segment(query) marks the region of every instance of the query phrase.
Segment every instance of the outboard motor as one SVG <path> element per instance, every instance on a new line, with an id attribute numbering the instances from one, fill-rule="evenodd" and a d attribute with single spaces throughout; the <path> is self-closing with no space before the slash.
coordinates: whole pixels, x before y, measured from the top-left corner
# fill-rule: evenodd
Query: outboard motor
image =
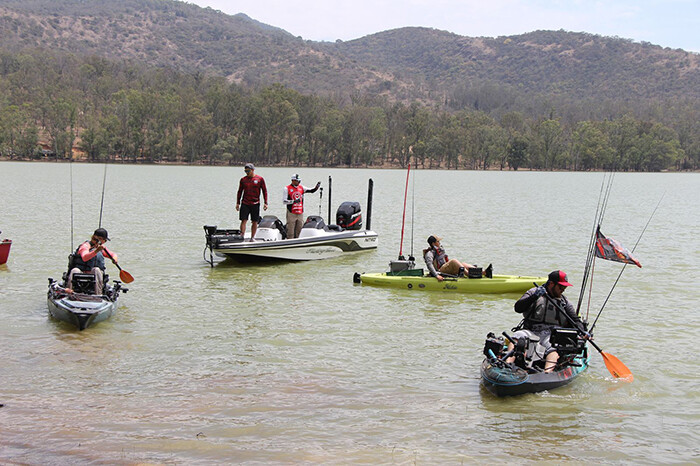
<path id="1" fill-rule="evenodd" d="M 362 227 L 362 221 L 361 210 L 359 202 L 346 201 L 342 203 L 338 208 L 336 214 L 336 224 L 347 230 L 360 230 Z"/>

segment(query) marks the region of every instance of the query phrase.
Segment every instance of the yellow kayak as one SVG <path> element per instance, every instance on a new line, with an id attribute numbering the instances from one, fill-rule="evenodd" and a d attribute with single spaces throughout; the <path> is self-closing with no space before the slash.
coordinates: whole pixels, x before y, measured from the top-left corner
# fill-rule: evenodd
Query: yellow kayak
<path id="1" fill-rule="evenodd" d="M 428 275 L 393 275 L 389 273 L 366 273 L 355 275 L 354 282 L 366 285 L 424 291 L 441 291 L 471 293 L 522 293 L 533 287 L 533 282 L 539 285 L 543 284 L 547 281 L 547 277 L 503 275 L 494 275 L 490 278 L 456 278 L 446 278 L 442 281 L 438 281 L 435 277 Z"/>

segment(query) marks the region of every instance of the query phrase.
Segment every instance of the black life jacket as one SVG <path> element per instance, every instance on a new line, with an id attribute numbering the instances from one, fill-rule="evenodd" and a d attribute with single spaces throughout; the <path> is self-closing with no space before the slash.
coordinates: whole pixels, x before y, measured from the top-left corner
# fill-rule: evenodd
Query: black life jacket
<path id="1" fill-rule="evenodd" d="M 100 251 L 91 259 L 86 262 L 84 261 L 78 252 L 83 243 L 76 249 L 76 250 L 73 254 L 72 267 L 78 267 L 82 272 L 87 272 L 91 271 L 94 267 L 98 267 L 103 271 L 105 270 L 105 266 L 104 257 Z"/>

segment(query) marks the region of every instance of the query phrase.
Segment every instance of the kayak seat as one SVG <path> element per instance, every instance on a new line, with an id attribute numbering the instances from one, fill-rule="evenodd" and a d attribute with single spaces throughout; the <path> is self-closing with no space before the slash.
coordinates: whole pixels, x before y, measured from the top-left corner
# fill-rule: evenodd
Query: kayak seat
<path id="1" fill-rule="evenodd" d="M 75 273 L 72 278 L 72 288 L 74 292 L 86 294 L 94 294 L 95 288 L 95 278 L 94 274 L 90 273 Z"/>

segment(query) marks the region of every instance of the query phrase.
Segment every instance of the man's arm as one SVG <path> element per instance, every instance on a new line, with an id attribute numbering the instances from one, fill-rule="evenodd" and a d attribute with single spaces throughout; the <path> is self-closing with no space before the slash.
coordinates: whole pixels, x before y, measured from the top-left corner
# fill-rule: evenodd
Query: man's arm
<path id="1" fill-rule="evenodd" d="M 283 201 L 282 201 L 284 205 L 289 205 L 293 204 L 293 199 L 292 201 L 289 197 L 289 193 L 286 187 L 284 188 L 283 189 L 283 198 L 282 196 Z"/>
<path id="2" fill-rule="evenodd" d="M 265 181 L 261 176 L 261 183 L 260 185 L 261 189 L 264 199 L 264 204 L 267 205 L 268 205 L 268 195 L 266 187 Z"/>
<path id="3" fill-rule="evenodd" d="M 236 205 L 240 205 L 241 197 L 244 190 L 243 180 L 241 179 L 239 182 L 239 186 L 238 191 L 236 197 Z"/>
<path id="4" fill-rule="evenodd" d="M 434 252 L 431 250 L 426 253 L 424 257 L 425 262 L 429 272 L 431 276 L 436 277 L 438 276 L 438 272 L 435 268 L 433 263 L 434 259 Z"/>
<path id="5" fill-rule="evenodd" d="M 525 292 L 521 298 L 517 301 L 514 306 L 515 312 L 522 314 L 528 312 L 532 305 L 536 302 L 539 297 L 535 291 L 539 288 L 532 288 Z"/>
<path id="6" fill-rule="evenodd" d="M 312 193 L 316 192 L 320 187 L 321 183 L 322 182 L 318 181 L 314 188 L 308 188 L 304 187 L 304 192 Z"/>

